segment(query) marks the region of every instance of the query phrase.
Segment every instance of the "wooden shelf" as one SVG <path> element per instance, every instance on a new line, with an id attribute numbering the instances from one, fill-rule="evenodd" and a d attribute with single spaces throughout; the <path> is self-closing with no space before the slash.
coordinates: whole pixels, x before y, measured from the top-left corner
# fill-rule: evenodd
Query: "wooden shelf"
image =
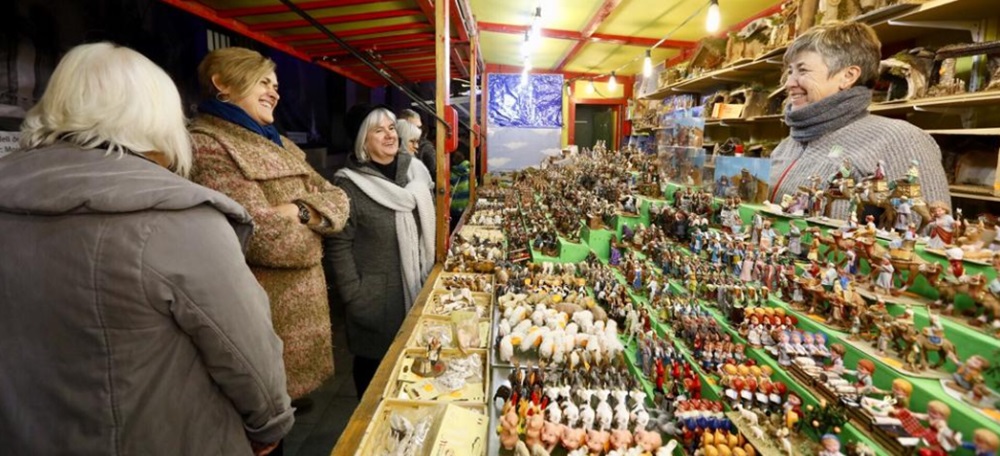
<path id="1" fill-rule="evenodd" d="M 667 86 L 645 96 L 644 99 L 662 99 L 668 96 L 683 93 L 700 93 L 732 83 L 746 83 L 759 81 L 763 78 L 771 78 L 777 81 L 780 77 L 780 68 L 782 64 L 780 56 L 784 51 L 783 47 L 768 52 L 754 60 L 734 65 L 710 72 L 698 77 L 686 79 Z"/>
<path id="2" fill-rule="evenodd" d="M 912 111 L 933 111 L 945 109 L 956 109 L 996 105 L 1000 105 L 1000 90 L 993 90 L 940 97 L 919 99 L 908 101 L 898 101 L 875 103 L 869 107 L 869 112 L 886 115 L 906 113 Z"/>
<path id="3" fill-rule="evenodd" d="M 1000 202 L 1000 197 L 994 196 L 991 188 L 983 186 L 971 185 L 951 184 L 953 185 L 949 185 L 949 191 L 952 197 L 957 198 L 980 200 L 985 201 Z"/>
<path id="4" fill-rule="evenodd" d="M 977 23 L 983 14 L 994 10 L 996 4 L 994 0 L 934 0 L 918 5 L 906 5 L 910 7 L 889 17 L 883 17 L 874 23 L 870 22 L 883 44 L 890 43 L 898 43 L 927 35 L 929 31 L 940 29 L 932 25 L 931 21 L 960 21 L 972 23 Z"/>
<path id="5" fill-rule="evenodd" d="M 770 115 L 747 118 L 719 119 L 708 119 L 705 123 L 706 127 L 710 126 L 729 127 L 729 126 L 758 124 L 782 122 L 783 124 L 784 117 L 783 113 L 778 115 Z"/>
<path id="6" fill-rule="evenodd" d="M 1000 128 L 971 128 L 967 129 L 924 129 L 925 132 L 932 135 L 959 135 L 982 136 L 1000 136 Z"/>

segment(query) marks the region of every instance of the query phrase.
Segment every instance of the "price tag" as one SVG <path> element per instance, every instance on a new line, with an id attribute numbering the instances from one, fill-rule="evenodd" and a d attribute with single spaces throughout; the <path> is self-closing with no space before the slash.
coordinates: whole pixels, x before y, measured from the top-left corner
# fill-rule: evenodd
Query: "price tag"
<path id="1" fill-rule="evenodd" d="M 741 397 L 744 399 L 749 400 L 753 400 L 753 393 L 747 390 L 743 390 L 741 393 Z"/>
<path id="2" fill-rule="evenodd" d="M 731 389 L 727 389 L 725 392 L 726 397 L 731 398 L 729 399 L 737 400 L 738 398 L 738 394 L 735 390 Z"/>
<path id="3" fill-rule="evenodd" d="M 770 401 L 773 403 L 778 404 L 782 403 L 782 397 L 777 394 L 771 393 L 770 396 Z"/>

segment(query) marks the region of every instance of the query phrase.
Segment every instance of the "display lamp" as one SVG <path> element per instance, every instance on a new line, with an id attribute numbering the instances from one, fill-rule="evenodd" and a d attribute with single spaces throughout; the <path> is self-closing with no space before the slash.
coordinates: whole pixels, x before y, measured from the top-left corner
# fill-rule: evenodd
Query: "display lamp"
<path id="1" fill-rule="evenodd" d="M 608 81 L 608 90 L 612 92 L 616 90 L 617 86 L 616 75 L 614 71 L 612 71 L 611 75 Z"/>
<path id="2" fill-rule="evenodd" d="M 721 15 L 718 0 L 710 0 L 710 2 L 706 18 L 706 30 L 710 33 L 714 33 L 718 32 L 721 22 Z"/>
<path id="3" fill-rule="evenodd" d="M 525 31 L 524 38 L 521 49 L 522 53 L 522 56 L 526 57 L 530 55 L 534 49 L 535 42 L 532 41 L 529 31 Z"/>
<path id="4" fill-rule="evenodd" d="M 541 6 L 536 7 L 536 8 L 532 23 L 531 30 L 532 39 L 537 43 L 541 38 L 542 27 Z"/>
<path id="5" fill-rule="evenodd" d="M 645 55 L 643 67 L 643 74 L 645 78 L 651 77 L 653 72 L 653 66 L 651 56 L 651 50 L 647 49 L 645 52 Z"/>

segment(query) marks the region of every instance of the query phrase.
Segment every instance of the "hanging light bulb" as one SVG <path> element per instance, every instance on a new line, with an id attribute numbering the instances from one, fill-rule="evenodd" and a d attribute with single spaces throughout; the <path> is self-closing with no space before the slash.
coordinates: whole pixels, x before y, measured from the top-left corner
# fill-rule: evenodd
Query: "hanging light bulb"
<path id="1" fill-rule="evenodd" d="M 533 16 L 532 23 L 530 27 L 531 37 L 535 43 L 539 42 L 542 37 L 541 35 L 542 31 L 542 24 L 541 7 L 537 6 L 535 11 L 535 15 Z"/>
<path id="2" fill-rule="evenodd" d="M 647 49 L 645 52 L 645 55 L 643 67 L 643 74 L 645 78 L 651 78 L 653 71 L 653 65 L 651 57 L 651 50 Z"/>
<path id="3" fill-rule="evenodd" d="M 719 29 L 721 21 L 721 15 L 718 0 L 710 0 L 710 4 L 708 10 L 706 18 L 706 30 L 710 33 L 716 33 Z"/>
<path id="4" fill-rule="evenodd" d="M 529 31 L 525 31 L 524 36 L 524 40 L 522 43 L 521 52 L 523 57 L 529 56 L 532 52 L 533 48 L 531 39 Z"/>
<path id="5" fill-rule="evenodd" d="M 525 73 L 529 72 L 533 68 L 531 64 L 531 61 L 529 57 L 524 58 L 523 68 Z"/>
<path id="6" fill-rule="evenodd" d="M 596 91 L 594 82 L 591 78 L 587 87 L 587 92 L 588 94 L 592 94 Z"/>
<path id="7" fill-rule="evenodd" d="M 520 83 L 520 87 L 526 87 L 528 83 L 529 71 L 526 67 L 522 72 L 521 74 Z"/>
<path id="8" fill-rule="evenodd" d="M 566 85 L 566 86 L 565 90 L 568 97 L 572 97 L 572 83 L 570 82 L 569 81 Z"/>
<path id="9" fill-rule="evenodd" d="M 607 84 L 608 88 L 608 90 L 612 92 L 616 90 L 617 86 L 616 77 L 615 78 L 616 74 L 613 70 Z"/>

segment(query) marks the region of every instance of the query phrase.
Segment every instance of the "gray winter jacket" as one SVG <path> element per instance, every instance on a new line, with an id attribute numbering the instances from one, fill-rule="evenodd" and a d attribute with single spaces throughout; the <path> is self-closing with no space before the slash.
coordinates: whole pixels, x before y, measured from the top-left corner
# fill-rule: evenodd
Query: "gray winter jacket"
<path id="1" fill-rule="evenodd" d="M 0 368 L 0 452 L 12 455 L 216 455 L 251 454 L 249 439 L 266 443 L 280 440 L 294 424 L 281 356 L 282 345 L 272 329 L 267 298 L 246 265 L 240 246 L 253 230 L 247 212 L 228 197 L 190 182 L 139 156 L 111 154 L 61 143 L 42 149 L 12 154 L 0 160 Z"/>

